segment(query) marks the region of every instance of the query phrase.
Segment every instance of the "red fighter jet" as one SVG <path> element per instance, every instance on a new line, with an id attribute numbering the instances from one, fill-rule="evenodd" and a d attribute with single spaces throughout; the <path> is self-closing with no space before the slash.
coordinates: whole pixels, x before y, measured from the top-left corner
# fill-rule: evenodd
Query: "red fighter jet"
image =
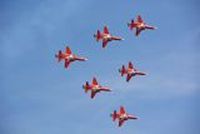
<path id="1" fill-rule="evenodd" d="M 56 58 L 58 58 L 58 62 L 60 62 L 62 60 L 66 61 L 65 62 L 65 68 L 68 68 L 71 62 L 78 61 L 85 61 L 88 59 L 83 57 L 78 57 L 77 55 L 73 54 L 70 48 L 68 47 L 66 47 L 66 50 L 64 54 L 60 49 L 58 53 L 58 54 L 55 55 Z"/>
<path id="2" fill-rule="evenodd" d="M 129 26 L 130 30 L 134 30 L 132 29 L 136 28 L 136 32 L 135 35 L 138 36 L 139 35 L 141 31 L 148 29 L 152 30 L 157 29 L 157 28 L 146 24 L 143 20 L 141 16 L 139 15 L 138 14 L 137 19 L 136 21 L 132 20 L 131 19 L 131 23 L 128 23 L 128 28 Z"/>
<path id="3" fill-rule="evenodd" d="M 102 32 L 101 33 L 98 29 L 97 32 L 98 33 L 94 34 L 94 38 L 95 37 L 97 42 L 101 40 L 102 40 L 102 47 L 105 48 L 106 47 L 108 42 L 115 40 L 119 40 L 117 41 L 123 40 L 123 38 L 115 36 L 113 36 L 110 34 L 107 26 L 104 26 L 104 31 Z"/>
<path id="4" fill-rule="evenodd" d="M 120 110 L 118 113 L 115 109 L 114 111 L 111 115 L 111 116 L 114 122 L 117 118 L 119 122 L 118 127 L 121 127 L 125 121 L 129 120 L 130 119 L 134 119 L 135 120 L 139 118 L 135 117 L 137 116 L 131 115 L 127 113 L 126 112 L 123 106 L 122 107 L 121 105 Z"/>
<path id="5" fill-rule="evenodd" d="M 128 83 L 129 81 L 133 76 L 140 75 L 147 75 L 143 72 L 139 71 L 132 66 L 134 65 L 130 62 L 129 62 L 127 70 L 126 68 L 123 64 L 121 69 L 119 69 L 119 73 L 120 72 L 122 77 L 125 75 L 127 75 L 126 80 Z"/>
<path id="6" fill-rule="evenodd" d="M 92 81 L 92 82 L 91 86 L 87 80 L 85 85 L 83 85 L 83 89 L 85 89 L 85 93 L 87 93 L 90 89 L 91 93 L 91 98 L 93 99 L 95 97 L 96 93 L 103 91 L 109 92 L 112 90 L 110 89 L 107 87 L 106 87 L 99 85 L 95 77 L 94 77 Z"/>

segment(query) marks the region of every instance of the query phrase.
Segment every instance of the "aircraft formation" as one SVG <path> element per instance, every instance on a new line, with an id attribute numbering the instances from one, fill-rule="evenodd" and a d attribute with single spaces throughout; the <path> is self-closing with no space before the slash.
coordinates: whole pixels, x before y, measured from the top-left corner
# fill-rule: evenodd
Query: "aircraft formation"
<path id="1" fill-rule="evenodd" d="M 62 61 L 63 59 L 64 63 L 64 67 L 68 70 L 70 63 L 77 61 L 87 61 L 87 58 L 78 56 L 72 53 L 72 52 L 68 45 L 63 53 L 60 49 L 58 52 L 59 53 L 54 56 L 58 59 L 58 62 Z M 92 80 L 91 85 L 87 80 L 85 83 L 82 87 L 86 93 L 90 92 L 90 99 L 94 99 L 97 93 L 108 92 L 112 92 L 111 88 L 104 86 L 100 85 L 95 76 L 94 76 Z M 108 27 L 104 25 L 103 31 L 102 33 L 99 29 L 94 35 L 94 39 L 95 38 L 97 42 L 102 41 L 102 48 L 106 48 L 109 42 L 114 41 L 120 41 L 124 40 L 123 38 L 119 36 L 115 36 L 110 33 Z M 157 29 L 156 27 L 146 24 L 140 15 L 139 14 L 134 22 L 133 18 L 130 23 L 127 23 L 128 29 L 132 30 L 136 29 L 135 36 L 139 36 L 141 32 L 142 31 L 149 30 L 153 30 Z M 110 115 L 113 121 L 119 120 L 118 121 L 118 127 L 121 127 L 124 123 L 125 121 L 132 120 L 136 120 L 139 118 L 134 115 L 130 114 L 129 115 L 126 111 L 124 106 L 120 106 L 120 107 L 119 111 L 115 110 Z M 135 68 L 135 67 L 131 61 L 129 61 L 127 67 L 124 65 L 118 70 L 122 78 L 124 75 L 126 78 L 126 82 L 130 81 L 132 77 L 140 76 L 144 76 L 147 74 L 143 72 Z"/>

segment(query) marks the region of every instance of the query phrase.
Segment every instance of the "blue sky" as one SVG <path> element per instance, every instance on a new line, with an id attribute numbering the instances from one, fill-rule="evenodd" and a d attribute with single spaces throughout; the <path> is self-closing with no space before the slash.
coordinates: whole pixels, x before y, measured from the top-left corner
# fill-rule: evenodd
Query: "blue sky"
<path id="1" fill-rule="evenodd" d="M 116 134 L 161 134 L 177 133 L 186 134 L 198 134 L 200 119 L 198 114 L 199 110 L 198 103 L 200 97 L 199 92 L 197 71 L 200 55 L 198 54 L 200 35 L 199 0 L 167 0 L 163 1 L 157 0 L 148 1 L 140 0 L 125 0 L 121 1 L 111 0 L 107 1 L 87 0 L 50 0 L 36 1 L 18 0 L 14 1 L 8 0 L 0 0 L 0 34 L 1 54 L 0 107 L 0 133 L 3 134 L 64 134 L 69 133 L 78 134 L 82 133 L 93 134 L 111 133 Z M 72 51 L 77 54 L 88 58 L 89 60 L 83 63 L 75 63 L 71 65 L 69 70 L 64 69 L 64 65 L 57 62 L 54 56 L 57 51 L 65 48 L 66 44 L 71 47 Z M 106 93 L 98 94 L 94 100 L 89 99 L 89 94 L 85 94 L 82 88 L 82 84 L 87 80 L 91 80 L 93 76 L 96 76 L 99 82 L 103 85 L 109 86 L 113 89 L 113 93 Z M 102 29 L 104 25 L 108 25 L 111 33 L 124 37 L 126 41 L 120 42 L 111 42 L 106 49 L 101 49 L 101 43 L 97 43 L 93 37 L 97 29 Z M 135 37 L 133 33 L 127 27 L 126 23 L 139 14 L 142 16 L 147 23 L 157 26 L 159 30 L 142 32 L 140 37 Z M 114 109 L 118 109 L 120 105 L 124 105 L 128 112 L 138 116 L 140 120 L 127 122 L 122 128 L 117 128 L 117 124 L 112 122 L 109 115 Z M 118 69 L 122 64 L 126 64 L 131 60 L 137 68 L 148 73 L 147 77 L 140 77 L 133 79 L 128 84 L 118 73 Z"/>

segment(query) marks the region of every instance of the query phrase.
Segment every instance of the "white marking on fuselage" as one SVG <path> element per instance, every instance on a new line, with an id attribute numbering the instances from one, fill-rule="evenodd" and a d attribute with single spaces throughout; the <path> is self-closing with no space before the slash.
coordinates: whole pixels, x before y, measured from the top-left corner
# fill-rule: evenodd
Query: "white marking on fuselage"
<path id="1" fill-rule="evenodd" d="M 130 74 L 131 74 L 135 73 L 134 69 L 128 69 L 127 73 Z"/>
<path id="2" fill-rule="evenodd" d="M 67 56 L 67 59 L 70 61 L 74 60 L 74 58 L 73 54 L 71 54 Z"/>
<path id="3" fill-rule="evenodd" d="M 98 85 L 94 85 L 96 86 L 93 86 L 92 90 L 95 91 L 95 92 L 100 90 L 100 86 Z"/>
<path id="4" fill-rule="evenodd" d="M 144 23 L 140 23 L 138 26 L 138 28 L 142 28 L 141 29 L 145 28 L 145 24 Z"/>
<path id="5" fill-rule="evenodd" d="M 103 34 L 103 40 L 110 40 L 112 36 L 109 34 Z"/>
<path id="6" fill-rule="evenodd" d="M 127 117 L 127 114 L 124 114 L 120 115 L 119 119 L 122 120 L 127 119 L 128 115 Z"/>

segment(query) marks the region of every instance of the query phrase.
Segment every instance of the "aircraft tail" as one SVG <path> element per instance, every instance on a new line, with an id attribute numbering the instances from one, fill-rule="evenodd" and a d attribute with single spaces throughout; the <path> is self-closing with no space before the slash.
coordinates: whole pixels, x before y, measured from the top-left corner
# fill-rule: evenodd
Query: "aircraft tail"
<path id="1" fill-rule="evenodd" d="M 127 27 L 128 26 L 130 30 L 133 30 L 134 26 L 135 28 L 135 24 L 134 20 L 131 20 L 131 23 L 127 23 Z"/>
<path id="2" fill-rule="evenodd" d="M 119 69 L 119 71 L 121 74 L 122 77 L 125 73 L 125 69 L 126 70 L 124 65 L 123 64 L 121 69 Z"/>
<path id="3" fill-rule="evenodd" d="M 117 111 L 115 110 L 111 115 L 113 121 L 115 121 L 116 120 L 118 116 L 117 115 Z"/>
<path id="4" fill-rule="evenodd" d="M 127 27 L 128 26 L 130 30 L 132 30 L 131 25 L 131 23 L 127 23 Z"/>
<path id="5" fill-rule="evenodd" d="M 62 58 L 61 54 L 62 56 L 62 52 L 63 51 L 59 50 L 58 54 L 55 55 L 55 56 L 58 60 L 58 62 L 60 62 Z"/>
<path id="6" fill-rule="evenodd" d="M 94 36 L 96 39 L 96 41 L 99 41 L 101 38 L 101 33 L 98 29 L 96 34 L 94 34 Z"/>
<path id="7" fill-rule="evenodd" d="M 86 94 L 90 88 L 89 82 L 87 80 L 85 85 L 83 85 L 83 88 L 85 91 Z"/>

